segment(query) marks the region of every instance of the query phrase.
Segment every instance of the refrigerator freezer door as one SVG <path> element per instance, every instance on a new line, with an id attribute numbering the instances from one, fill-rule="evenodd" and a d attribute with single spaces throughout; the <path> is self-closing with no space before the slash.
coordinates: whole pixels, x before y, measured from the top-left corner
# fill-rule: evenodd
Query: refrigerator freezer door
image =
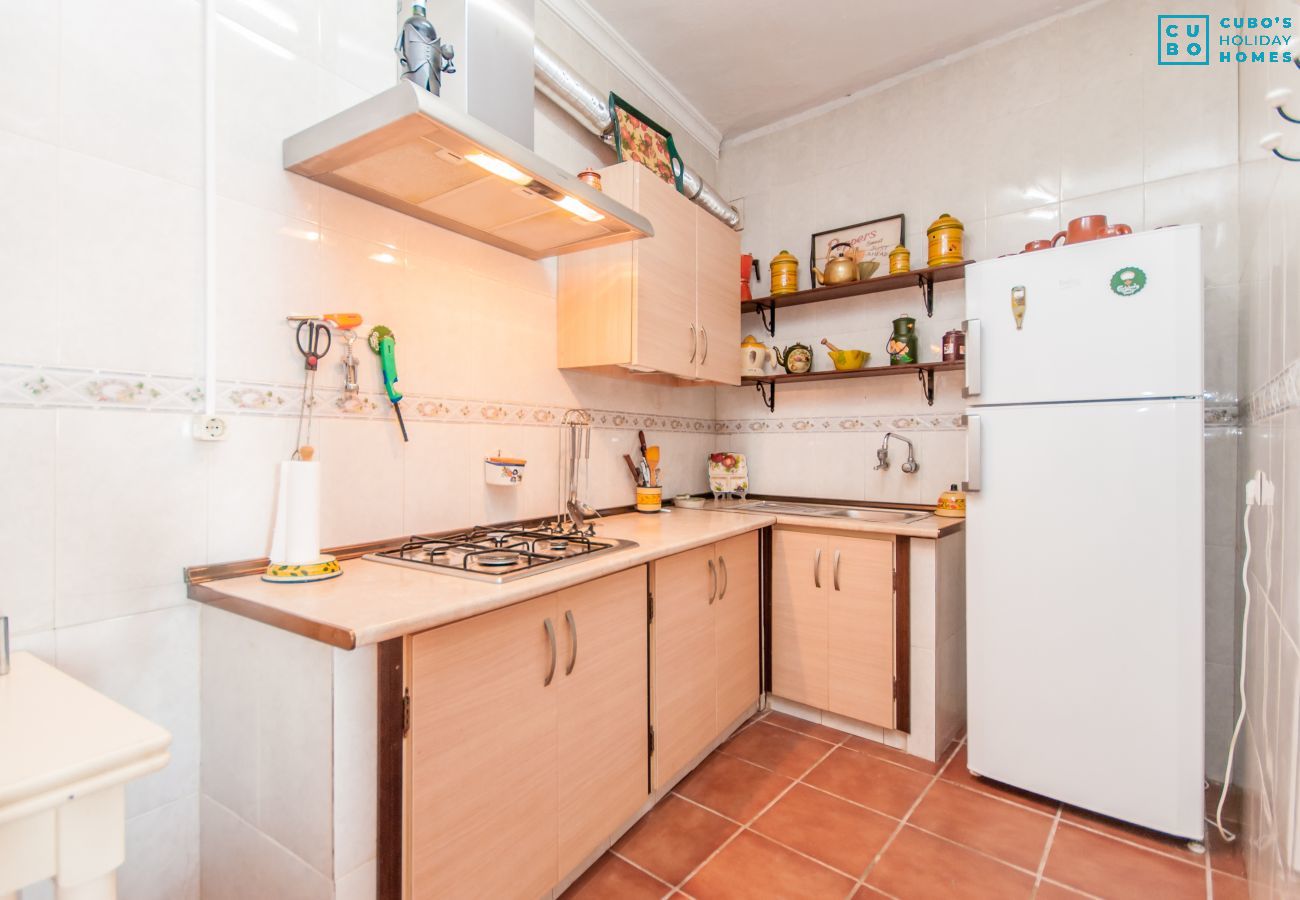
<path id="1" fill-rule="evenodd" d="M 1154 397 L 1200 397 L 1203 390 L 1202 349 L 1203 308 L 1199 226 L 1181 226 L 984 261 L 968 267 L 966 279 L 967 319 L 980 323 L 967 340 L 967 380 L 969 406 Z M 1018 319 L 1012 296 L 1022 288 L 1022 316 Z"/>
<path id="2" fill-rule="evenodd" d="M 1203 401 L 1182 399 L 979 409 L 981 490 L 966 497 L 969 767 L 981 775 L 1146 827 L 1199 840 L 1203 834 Z"/>

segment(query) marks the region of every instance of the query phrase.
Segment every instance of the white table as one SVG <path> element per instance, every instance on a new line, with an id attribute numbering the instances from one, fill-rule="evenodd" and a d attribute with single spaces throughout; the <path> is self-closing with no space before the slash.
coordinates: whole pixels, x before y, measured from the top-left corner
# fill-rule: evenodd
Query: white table
<path id="1" fill-rule="evenodd" d="M 125 783 L 162 768 L 169 760 L 170 733 L 27 653 L 15 653 L 9 674 L 0 677 L 0 900 L 14 900 L 20 888 L 53 877 L 59 900 L 113 900 L 116 895 L 116 871 L 125 858 Z"/>

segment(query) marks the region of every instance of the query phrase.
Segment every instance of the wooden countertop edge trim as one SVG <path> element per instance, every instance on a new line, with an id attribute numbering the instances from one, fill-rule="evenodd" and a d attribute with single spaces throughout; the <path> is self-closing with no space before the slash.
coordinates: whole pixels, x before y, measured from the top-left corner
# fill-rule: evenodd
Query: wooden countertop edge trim
<path id="1" fill-rule="evenodd" d="M 353 650 L 358 646 L 356 634 L 350 630 L 292 614 L 282 610 L 230 595 L 218 589 L 201 584 L 189 584 L 187 590 L 189 599 L 323 643 L 346 650 Z"/>

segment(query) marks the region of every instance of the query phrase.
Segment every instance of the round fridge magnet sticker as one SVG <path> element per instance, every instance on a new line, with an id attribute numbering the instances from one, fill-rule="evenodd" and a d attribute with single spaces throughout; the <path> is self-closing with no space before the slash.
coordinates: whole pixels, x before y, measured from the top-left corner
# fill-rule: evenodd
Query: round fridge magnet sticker
<path id="1" fill-rule="evenodd" d="M 1110 288 L 1117 295 L 1124 297 L 1130 297 L 1138 293 L 1145 287 L 1147 278 L 1143 270 L 1137 267 L 1124 267 L 1114 273 L 1110 281 Z"/>

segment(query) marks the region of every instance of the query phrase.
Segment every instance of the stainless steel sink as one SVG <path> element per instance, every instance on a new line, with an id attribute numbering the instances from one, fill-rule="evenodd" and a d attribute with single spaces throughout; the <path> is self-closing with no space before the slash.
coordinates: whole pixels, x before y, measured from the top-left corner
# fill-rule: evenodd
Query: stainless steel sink
<path id="1" fill-rule="evenodd" d="M 829 504 L 810 504 L 773 501 L 755 501 L 732 508 L 738 511 L 743 511 L 781 515 L 789 515 L 852 519 L 862 521 L 903 524 L 917 521 L 926 517 L 930 513 L 867 507 L 851 507 Z"/>

